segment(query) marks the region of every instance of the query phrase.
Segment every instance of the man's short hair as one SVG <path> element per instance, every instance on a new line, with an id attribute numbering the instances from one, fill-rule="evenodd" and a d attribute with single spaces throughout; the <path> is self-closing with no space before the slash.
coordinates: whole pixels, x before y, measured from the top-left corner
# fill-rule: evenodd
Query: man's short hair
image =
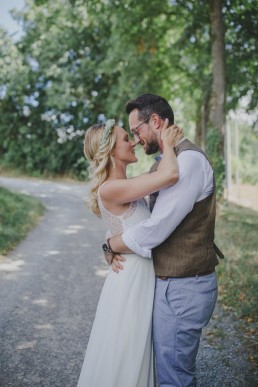
<path id="1" fill-rule="evenodd" d="M 138 116 L 139 120 L 144 120 L 148 118 L 151 114 L 155 113 L 164 120 L 168 118 L 170 125 L 174 124 L 174 115 L 173 111 L 171 107 L 166 99 L 160 96 L 152 94 L 142 94 L 136 98 L 131 100 L 127 102 L 126 107 L 126 113 L 129 115 L 136 108 L 139 112 Z"/>

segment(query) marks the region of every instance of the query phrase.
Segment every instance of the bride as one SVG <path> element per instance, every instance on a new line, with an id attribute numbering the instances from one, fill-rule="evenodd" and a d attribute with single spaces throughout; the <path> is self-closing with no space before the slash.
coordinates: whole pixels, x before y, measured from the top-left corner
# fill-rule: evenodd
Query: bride
<path id="1" fill-rule="evenodd" d="M 118 275 L 110 268 L 101 293 L 86 353 L 77 387 L 155 387 L 152 342 L 152 311 L 154 292 L 155 278 L 152 260 L 147 258 L 143 258 L 135 254 L 127 254 L 127 258 L 123 265 L 123 270 Z M 160 133 L 164 146 L 164 153 L 157 171 L 151 174 L 146 174 L 127 180 L 126 173 L 127 165 L 137 161 L 135 154 L 135 143 L 131 141 L 127 132 L 116 124 L 114 120 L 109 120 L 104 124 L 96 124 L 89 128 L 86 133 L 84 147 L 85 156 L 90 162 L 91 194 L 91 209 L 97 215 L 102 217 L 107 227 L 107 234 L 109 238 L 122 232 L 132 225 L 151 216 L 143 197 L 160 189 L 176 183 L 178 179 L 178 167 L 173 147 L 182 136 L 182 130 L 175 125 L 168 128 L 168 121 L 166 120 Z"/>

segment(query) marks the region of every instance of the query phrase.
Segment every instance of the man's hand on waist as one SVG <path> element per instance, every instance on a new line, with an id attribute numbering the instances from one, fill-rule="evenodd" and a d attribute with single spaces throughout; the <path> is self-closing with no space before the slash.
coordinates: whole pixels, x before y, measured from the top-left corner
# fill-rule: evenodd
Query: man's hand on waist
<path id="1" fill-rule="evenodd" d="M 132 253 L 132 252 L 126 245 L 123 241 L 121 234 L 119 235 L 113 236 L 113 237 L 109 239 L 109 243 L 111 248 L 113 252 L 120 253 L 120 254 L 123 253 L 125 254 Z"/>
<path id="2" fill-rule="evenodd" d="M 124 262 L 127 260 L 119 253 L 127 254 L 125 253 L 129 253 L 133 252 L 129 249 L 127 247 L 124 243 L 122 239 L 121 235 L 118 235 L 108 239 L 103 245 L 107 244 L 110 250 L 109 252 L 104 252 L 105 258 L 108 264 L 112 266 L 112 270 L 117 273 L 121 270 L 123 270 L 123 266 L 120 262 Z"/>

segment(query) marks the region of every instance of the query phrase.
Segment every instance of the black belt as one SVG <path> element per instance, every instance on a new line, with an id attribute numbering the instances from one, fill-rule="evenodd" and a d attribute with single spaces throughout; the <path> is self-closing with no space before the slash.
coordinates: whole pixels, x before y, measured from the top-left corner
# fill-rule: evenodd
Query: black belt
<path id="1" fill-rule="evenodd" d="M 214 273 L 214 269 L 213 271 L 208 272 L 194 275 L 190 276 L 175 277 L 169 276 L 158 276 L 156 277 L 162 280 L 166 280 L 172 278 L 192 278 L 198 276 L 198 277 L 200 276 L 204 276 Z"/>

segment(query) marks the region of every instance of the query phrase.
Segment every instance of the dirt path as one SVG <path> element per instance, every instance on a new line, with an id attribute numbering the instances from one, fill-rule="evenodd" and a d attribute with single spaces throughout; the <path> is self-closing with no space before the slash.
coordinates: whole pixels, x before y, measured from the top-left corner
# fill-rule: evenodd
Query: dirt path
<path id="1" fill-rule="evenodd" d="M 242 184 L 238 185 L 232 185 L 230 188 L 228 195 L 228 200 L 233 203 L 246 207 L 250 208 L 256 211 L 258 211 L 258 185 L 254 185 L 254 186 L 246 184 Z"/>
<path id="2" fill-rule="evenodd" d="M 46 208 L 46 212 L 38 226 L 28 236 L 8 257 L 0 260 L 0 387 L 75 387 L 78 379 L 100 292 L 104 281 L 107 268 L 102 256 L 101 245 L 104 234 L 104 227 L 101 221 L 87 210 L 84 204 L 88 187 L 84 184 L 71 184 L 29 179 L 11 179 L 0 177 L 0 184 L 14 190 L 38 197 Z"/>

